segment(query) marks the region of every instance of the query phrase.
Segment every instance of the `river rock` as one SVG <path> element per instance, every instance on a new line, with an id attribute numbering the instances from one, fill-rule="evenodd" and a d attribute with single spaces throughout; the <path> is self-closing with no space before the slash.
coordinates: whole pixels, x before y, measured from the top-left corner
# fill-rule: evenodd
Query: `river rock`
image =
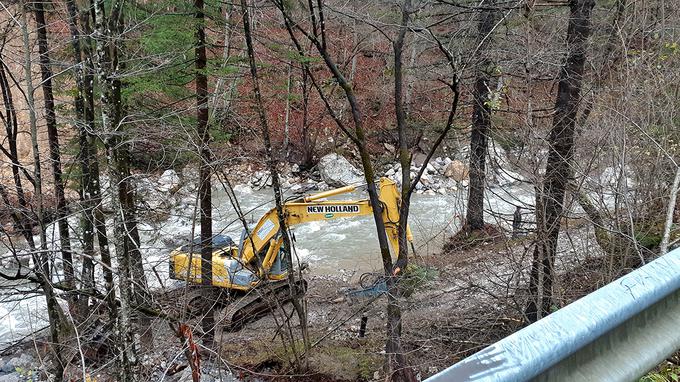
<path id="1" fill-rule="evenodd" d="M 390 177 L 394 175 L 396 171 L 395 170 L 394 168 L 390 168 L 390 170 L 389 168 L 385 174 L 385 176 Z"/>
<path id="2" fill-rule="evenodd" d="M 259 188 L 265 187 L 271 182 L 270 175 L 268 171 L 256 171 L 253 175 L 249 182 L 251 186 Z"/>
<path id="3" fill-rule="evenodd" d="M 199 170 L 198 166 L 189 164 L 185 166 L 184 166 L 181 171 L 181 177 L 187 181 L 196 180 L 198 180 L 199 174 Z"/>
<path id="4" fill-rule="evenodd" d="M 428 163 L 426 167 L 426 169 L 427 173 L 432 174 L 436 173 L 437 172 L 433 164 L 429 163 Z"/>
<path id="5" fill-rule="evenodd" d="M 180 178 L 175 170 L 169 169 L 165 171 L 157 181 L 157 189 L 162 192 L 169 192 L 172 190 L 177 190 L 180 186 Z"/>
<path id="6" fill-rule="evenodd" d="M 0 382 L 18 382 L 22 381 L 22 378 L 20 374 L 16 373 L 10 373 L 12 374 L 1 375 L 0 378 Z"/>
<path id="7" fill-rule="evenodd" d="M 335 153 L 331 153 L 321 158 L 318 164 L 319 173 L 323 181 L 328 185 L 332 187 L 340 187 L 363 182 L 363 173 L 352 165 L 347 159 Z"/>
<path id="8" fill-rule="evenodd" d="M 402 173 L 400 169 L 399 169 L 395 171 L 395 173 L 389 178 L 391 179 L 395 182 L 400 185 L 402 180 Z"/>
<path id="9" fill-rule="evenodd" d="M 446 177 L 442 179 L 442 187 L 446 188 L 447 189 L 453 189 L 457 188 L 457 182 L 454 180 L 450 178 L 446 178 Z"/>
<path id="10" fill-rule="evenodd" d="M 10 373 L 14 372 L 17 368 L 24 369 L 29 369 L 33 362 L 33 357 L 29 355 L 24 353 L 17 357 L 12 358 L 8 361 L 2 366 L 2 372 L 6 373 Z"/>
<path id="11" fill-rule="evenodd" d="M 467 166 L 461 161 L 457 160 L 454 160 L 446 166 L 444 173 L 446 177 L 453 179 L 458 182 L 460 182 L 466 179 L 469 179 L 469 170 Z"/>

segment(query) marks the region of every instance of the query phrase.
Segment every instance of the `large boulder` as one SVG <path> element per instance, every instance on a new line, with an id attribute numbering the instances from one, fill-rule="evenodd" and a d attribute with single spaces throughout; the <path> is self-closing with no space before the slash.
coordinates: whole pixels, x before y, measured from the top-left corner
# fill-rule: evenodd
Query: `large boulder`
<path id="1" fill-rule="evenodd" d="M 453 179 L 458 182 L 469 179 L 469 170 L 467 166 L 463 162 L 459 160 L 453 160 L 445 167 L 444 174 L 447 177 Z"/>
<path id="2" fill-rule="evenodd" d="M 181 185 L 181 181 L 179 176 L 175 170 L 169 169 L 165 171 L 160 177 L 157 182 L 157 189 L 162 192 L 171 192 L 173 193 L 177 191 Z"/>
<path id="3" fill-rule="evenodd" d="M 362 183 L 364 180 L 363 173 L 355 167 L 345 158 L 335 153 L 331 153 L 321 158 L 318 164 L 319 173 L 323 181 L 330 186 L 335 187 L 343 187 L 351 184 Z"/>

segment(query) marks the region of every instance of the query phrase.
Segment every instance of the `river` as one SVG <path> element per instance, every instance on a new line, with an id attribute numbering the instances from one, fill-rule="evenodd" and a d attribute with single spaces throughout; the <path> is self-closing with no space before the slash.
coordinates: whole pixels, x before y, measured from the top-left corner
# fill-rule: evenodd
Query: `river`
<path id="1" fill-rule="evenodd" d="M 320 275 L 339 275 L 348 280 L 355 280 L 359 274 L 369 271 L 380 271 L 382 268 L 372 216 L 351 219 L 340 219 L 302 224 L 294 227 L 296 253 L 300 260 L 308 263 L 311 274 Z M 193 197 L 187 196 L 176 203 L 168 218 L 160 222 L 142 221 L 140 225 L 141 246 L 147 278 L 151 287 L 160 287 L 173 283 L 167 277 L 167 256 L 179 243 L 200 232 L 200 227 L 192 224 L 195 211 Z M 465 214 L 466 188 L 446 195 L 415 194 L 412 200 L 410 219 L 417 254 L 430 254 L 439 252 L 445 239 L 458 229 Z M 45 326 L 47 321 L 44 297 L 37 295 L 30 297 L 20 296 L 15 289 L 2 288 L 0 298 L 0 346 Z M 486 210 L 495 212 L 486 216 L 487 221 L 509 226 L 506 219 L 510 219 L 517 205 L 532 205 L 533 193 L 529 187 L 520 185 L 503 188 L 491 188 L 487 190 Z M 226 193 L 217 189 L 213 191 L 214 209 L 214 232 L 228 235 L 238 241 L 243 228 Z M 271 189 L 252 191 L 245 187 L 237 187 L 236 195 L 242 210 L 247 213 L 248 220 L 256 220 L 267 210 L 273 207 L 273 194 Z M 355 192 L 334 199 L 358 199 L 367 197 L 364 193 Z M 58 236 L 52 226 L 48 230 L 53 243 L 58 243 Z M 74 216 L 69 222 L 75 230 L 78 226 L 78 217 Z M 81 237 L 80 233 L 74 231 L 71 237 Z M 10 252 L 8 247 L 0 252 Z M 75 243 L 75 252 L 79 249 Z"/>

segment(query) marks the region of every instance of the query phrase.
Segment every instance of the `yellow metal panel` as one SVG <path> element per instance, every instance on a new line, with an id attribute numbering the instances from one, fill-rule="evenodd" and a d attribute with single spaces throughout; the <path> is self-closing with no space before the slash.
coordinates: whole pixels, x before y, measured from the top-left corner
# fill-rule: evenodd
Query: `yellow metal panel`
<path id="1" fill-rule="evenodd" d="M 271 209 L 260 219 L 254 229 L 250 232 L 250 236 L 245 238 L 246 241 L 243 246 L 243 251 L 241 257 L 241 261 L 245 264 L 249 264 L 254 258 L 259 251 L 263 248 L 266 243 L 278 233 L 279 229 L 279 224 L 277 214 L 275 209 Z"/>
<path id="2" fill-rule="evenodd" d="M 266 254 L 262 263 L 262 269 L 260 269 L 260 277 L 264 277 L 266 273 L 268 273 L 275 259 L 278 254 L 280 247 L 282 243 L 282 239 L 278 239 L 278 246 L 276 240 L 271 239 L 269 243 L 269 248 Z"/>
<path id="3" fill-rule="evenodd" d="M 201 255 L 198 253 L 189 254 L 177 250 L 170 254 L 173 259 L 175 276 L 180 279 L 196 283 L 201 283 Z M 213 252 L 212 257 L 212 264 L 213 284 L 215 284 L 215 279 L 228 279 L 229 275 L 225 262 L 233 258 L 227 256 L 223 256 L 224 251 L 221 249 Z M 238 249 L 230 248 L 227 252 L 234 253 Z M 191 260 L 191 267 L 189 267 L 189 260 Z"/>
<path id="4" fill-rule="evenodd" d="M 291 226 L 307 222 L 345 218 L 369 215 L 373 212 L 368 201 L 369 200 L 358 200 L 354 201 L 325 201 L 309 203 L 291 202 L 286 205 L 287 219 L 287 223 Z"/>

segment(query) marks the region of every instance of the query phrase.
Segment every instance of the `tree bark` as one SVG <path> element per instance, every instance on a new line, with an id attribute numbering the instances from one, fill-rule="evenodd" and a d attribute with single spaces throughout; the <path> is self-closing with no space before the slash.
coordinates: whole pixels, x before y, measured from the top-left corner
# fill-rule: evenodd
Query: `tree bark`
<path id="1" fill-rule="evenodd" d="M 387 360 L 386 365 L 388 378 L 393 381 L 416 381 L 415 374 L 408 364 L 401 345 L 402 315 L 399 299 L 399 278 L 389 277 L 388 282 L 387 305 L 387 333 L 386 350 Z M 402 19 L 397 39 L 393 42 L 394 58 L 394 79 L 395 113 L 399 145 L 399 157 L 402 169 L 409 169 L 411 165 L 411 157 L 406 136 L 407 122 L 407 117 L 404 105 L 403 78 L 403 52 L 411 11 L 411 0 L 405 0 L 401 6 Z M 399 213 L 400 217 L 398 230 L 399 238 L 399 253 L 397 253 L 397 267 L 404 272 L 408 266 L 408 242 L 406 238 L 406 230 L 410 205 L 410 196 L 409 192 L 411 181 L 409 171 L 402 170 L 401 191 L 402 202 Z"/>
<path id="2" fill-rule="evenodd" d="M 490 97 L 490 88 L 495 87 L 494 64 L 488 53 L 488 47 L 492 39 L 491 35 L 497 19 L 498 10 L 494 8 L 496 0 L 484 0 L 481 4 L 482 8 L 478 25 L 477 53 L 478 59 L 476 66 L 476 77 L 473 96 L 473 111 L 470 144 L 470 178 L 466 216 L 466 229 L 470 231 L 479 230 L 484 227 L 484 200 L 485 188 L 486 160 L 488 149 L 488 139 L 491 127 L 491 107 L 488 102 Z"/>
<path id="3" fill-rule="evenodd" d="M 674 212 L 676 208 L 676 203 L 678 192 L 680 188 L 680 167 L 676 168 L 676 172 L 673 183 L 671 187 L 667 209 L 666 218 L 664 224 L 664 229 L 661 243 L 660 244 L 659 255 L 662 256 L 666 254 L 668 250 L 670 239 L 671 230 L 673 223 Z"/>
<path id="4" fill-rule="evenodd" d="M 204 0 L 194 0 L 196 28 L 195 63 L 196 102 L 197 110 L 197 134 L 200 146 L 199 191 L 201 234 L 201 243 L 200 247 L 201 255 L 201 276 L 202 284 L 208 287 L 212 286 L 212 235 L 211 171 L 211 156 L 209 144 L 210 138 L 208 127 L 209 112 L 208 107 L 208 88 L 206 70 L 207 59 L 206 50 Z M 206 346 L 212 346 L 214 335 L 214 316 L 212 312 L 206 312 L 203 316 L 201 323 L 204 335 L 203 340 Z"/>
<path id="5" fill-rule="evenodd" d="M 64 183 L 62 177 L 59 136 L 57 127 L 52 86 L 52 73 L 48 45 L 46 21 L 42 1 L 35 1 L 33 4 L 36 23 L 40 62 L 45 113 L 49 145 L 50 163 L 51 161 L 54 183 L 54 192 L 56 204 L 56 217 L 59 231 L 61 251 L 64 270 L 64 279 L 67 287 L 74 288 L 75 282 L 69 230 L 67 218 L 68 214 L 65 196 Z M 74 303 L 70 299 L 70 304 Z"/>
<path id="6" fill-rule="evenodd" d="M 86 117 L 84 95 L 86 91 L 83 54 L 81 47 L 81 33 L 78 26 L 79 13 L 74 0 L 65 0 L 68 14 L 68 21 L 74 58 L 74 75 L 76 83 L 76 93 L 74 97 L 74 107 L 76 115 L 75 128 L 79 135 L 79 144 L 80 148 L 78 156 L 81 169 L 81 176 L 79 193 L 82 204 L 81 228 L 83 240 L 83 252 L 81 276 L 81 288 L 90 293 L 95 289 L 94 274 L 95 241 L 94 222 L 94 199 L 90 191 L 92 180 L 91 162 L 97 159 L 92 157 L 91 147 L 87 130 L 90 126 Z M 78 303 L 78 315 L 82 320 L 88 315 L 89 299 L 84 295 L 80 295 Z"/>
<path id="7" fill-rule="evenodd" d="M 560 71 L 553 124 L 549 139 L 549 152 L 543 186 L 540 192 L 540 200 L 537 204 L 536 218 L 539 234 L 534 251 L 529 289 L 530 299 L 525 310 L 528 321 L 533 322 L 550 313 L 552 302 L 552 289 L 554 274 L 554 261 L 556 252 L 566 187 L 572 175 L 571 162 L 573 157 L 575 129 L 585 63 L 588 38 L 591 32 L 591 13 L 594 6 L 594 0 L 570 0 L 570 15 L 567 33 L 567 54 L 566 61 Z M 539 290 L 543 291 L 539 299 Z"/>
<path id="8" fill-rule="evenodd" d="M 89 162 L 90 168 L 86 191 L 92 199 L 94 224 L 101 260 L 103 265 L 102 270 L 105 283 L 107 304 L 111 320 L 115 322 L 117 318 L 117 310 L 116 295 L 113 276 L 111 257 L 104 213 L 102 209 L 102 196 L 98 155 L 95 119 L 94 92 L 95 70 L 92 50 L 93 44 L 91 37 L 93 34 L 90 11 L 87 9 L 80 13 L 80 17 L 84 38 L 81 45 L 84 63 L 83 81 L 84 115 L 86 125 L 88 152 L 91 158 Z"/>
<path id="9" fill-rule="evenodd" d="M 105 13 L 105 5 L 103 0 L 93 0 L 93 7 L 95 15 L 95 32 L 97 51 L 97 70 L 99 82 L 102 89 L 100 94 L 103 132 L 107 153 L 114 213 L 114 231 L 120 294 L 120 306 L 118 310 L 116 326 L 118 376 L 119 380 L 126 382 L 136 380 L 134 365 L 138 362 L 132 322 L 132 307 L 135 302 L 135 287 L 132 272 L 134 253 L 138 247 L 138 236 L 135 238 L 136 224 L 134 217 L 134 203 L 130 181 L 126 143 L 122 138 L 121 126 L 123 109 L 122 105 L 119 54 L 122 43 L 119 37 L 123 27 L 122 1 L 114 0 L 111 5 L 111 14 L 107 17 Z"/>

